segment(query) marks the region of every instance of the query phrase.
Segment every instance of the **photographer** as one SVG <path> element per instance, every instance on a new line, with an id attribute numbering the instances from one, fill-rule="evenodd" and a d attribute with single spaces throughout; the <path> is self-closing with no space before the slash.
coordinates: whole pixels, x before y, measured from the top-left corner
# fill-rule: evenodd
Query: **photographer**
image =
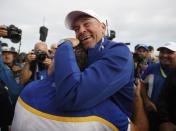
<path id="1" fill-rule="evenodd" d="M 0 106 L 1 104 L 0 113 L 0 130 L 3 131 L 8 131 L 8 126 L 12 124 L 11 123 L 13 116 L 13 108 L 11 102 L 9 98 L 9 92 L 8 92 L 6 88 L 5 90 L 5 86 L 7 83 L 9 87 L 14 82 L 16 82 L 10 77 L 9 76 L 10 70 L 8 70 L 8 67 L 4 64 L 2 60 L 1 55 L 0 56 Z M 1 46 L 0 49 L 1 51 Z"/>
<path id="2" fill-rule="evenodd" d="M 21 41 L 22 30 L 17 27 L 14 25 L 7 26 L 3 25 L 4 26 L 0 25 L 0 37 L 2 37 L 10 39 L 13 43 L 17 43 Z"/>
<path id="3" fill-rule="evenodd" d="M 1 104 L 0 113 L 0 130 L 3 131 L 7 131 L 9 130 L 8 126 L 12 124 L 11 123 L 13 116 L 13 108 L 12 104 L 16 104 L 10 102 L 14 102 L 9 99 L 9 95 L 12 96 L 17 96 L 19 92 L 19 87 L 15 80 L 11 71 L 7 65 L 4 62 L 1 55 L 0 56 L 0 106 Z M 9 38 L 8 36 L 9 32 L 5 26 L 1 26 L 0 24 L 0 37 L 4 37 Z M 8 88 L 8 92 L 7 89 L 5 87 L 7 86 Z M 2 50 L 0 45 L 0 51 Z"/>
<path id="4" fill-rule="evenodd" d="M 42 42 L 39 42 L 35 44 L 34 51 L 31 52 L 27 54 L 27 60 L 26 64 L 25 64 L 20 76 L 20 83 L 22 84 L 26 84 L 34 80 L 40 80 L 44 79 L 47 75 L 48 69 L 48 67 L 51 63 L 51 59 L 49 57 L 48 49 L 46 43 Z"/>

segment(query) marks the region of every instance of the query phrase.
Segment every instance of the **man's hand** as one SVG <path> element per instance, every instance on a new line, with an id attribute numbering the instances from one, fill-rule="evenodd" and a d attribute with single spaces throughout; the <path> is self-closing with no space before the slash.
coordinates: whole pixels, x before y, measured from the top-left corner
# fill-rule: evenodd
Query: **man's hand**
<path id="1" fill-rule="evenodd" d="M 21 69 L 18 65 L 14 65 L 12 68 L 13 73 L 15 73 L 15 74 L 21 71 Z"/>
<path id="2" fill-rule="evenodd" d="M 75 47 L 80 43 L 78 39 L 74 38 L 66 38 L 62 40 L 67 40 L 71 42 L 73 47 Z"/>
<path id="3" fill-rule="evenodd" d="M 131 131 L 148 131 L 148 129 L 149 127 L 147 118 L 146 113 L 144 109 L 142 96 L 141 92 L 143 87 L 143 85 L 142 81 L 138 80 L 136 82 L 137 84 L 135 89 L 134 102 L 134 119 L 132 121 L 133 123 L 131 125 Z"/>
<path id="4" fill-rule="evenodd" d="M 7 36 L 7 32 L 6 27 L 1 25 L 0 28 L 0 37 L 4 37 Z"/>
<path id="5" fill-rule="evenodd" d="M 134 96 L 138 98 L 141 98 L 142 100 L 141 96 L 142 98 L 141 93 L 141 87 L 142 89 L 141 85 L 142 87 L 142 82 L 138 79 L 137 81 L 136 79 L 136 84 L 137 84 L 135 88 L 135 91 Z"/>
<path id="6" fill-rule="evenodd" d="M 48 66 L 52 63 L 52 60 L 49 58 L 47 58 L 43 61 L 43 65 L 44 63 L 47 67 Z"/>

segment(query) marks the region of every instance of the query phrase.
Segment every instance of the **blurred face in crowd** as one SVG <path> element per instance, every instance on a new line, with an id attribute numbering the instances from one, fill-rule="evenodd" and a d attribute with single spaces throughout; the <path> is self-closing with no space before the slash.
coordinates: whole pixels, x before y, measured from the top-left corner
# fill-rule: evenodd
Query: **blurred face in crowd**
<path id="1" fill-rule="evenodd" d="M 48 53 L 48 49 L 46 43 L 42 42 L 38 42 L 40 43 L 36 43 L 35 46 L 34 51 L 42 51 L 46 53 Z"/>
<path id="2" fill-rule="evenodd" d="M 14 54 L 11 52 L 3 52 L 2 54 L 3 62 L 8 65 L 12 65 L 14 60 Z"/>
<path id="3" fill-rule="evenodd" d="M 170 50 L 166 48 L 161 48 L 160 51 L 159 56 L 159 60 L 162 66 L 173 68 L 176 68 L 176 52 Z"/>
<path id="4" fill-rule="evenodd" d="M 55 43 L 53 45 L 52 43 L 50 50 L 52 51 L 50 52 L 54 54 L 55 53 L 57 48 L 57 44 Z"/>
<path id="5" fill-rule="evenodd" d="M 141 47 L 137 49 L 137 54 L 141 57 L 147 58 L 148 54 L 148 52 L 145 48 Z"/>
<path id="6" fill-rule="evenodd" d="M 154 50 L 149 50 L 148 53 L 149 58 L 150 57 L 154 54 Z"/>
<path id="7" fill-rule="evenodd" d="M 105 30 L 106 28 L 104 24 L 100 22 L 96 19 L 89 16 L 83 16 L 74 21 L 73 26 L 73 30 L 75 31 L 76 37 L 76 38 L 80 40 L 80 41 L 83 45 L 86 48 L 90 48 L 95 47 L 96 43 L 101 40 L 101 39 L 105 34 Z"/>

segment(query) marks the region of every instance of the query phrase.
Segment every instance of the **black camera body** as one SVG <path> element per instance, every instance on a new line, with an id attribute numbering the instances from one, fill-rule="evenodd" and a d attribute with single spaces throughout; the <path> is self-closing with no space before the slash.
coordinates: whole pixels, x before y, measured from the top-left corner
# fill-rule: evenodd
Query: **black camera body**
<path id="1" fill-rule="evenodd" d="M 36 61 L 39 62 L 43 62 L 47 57 L 48 56 L 46 52 L 42 51 L 36 51 L 35 53 L 36 57 Z"/>
<path id="2" fill-rule="evenodd" d="M 21 39 L 22 34 L 22 30 L 17 27 L 15 25 L 11 25 L 6 28 L 7 32 L 7 36 L 3 38 L 8 38 L 9 39 L 14 43 L 18 43 Z"/>
<path id="3" fill-rule="evenodd" d="M 113 40 L 116 36 L 116 32 L 114 30 L 110 30 L 110 32 L 107 37 L 109 40 Z"/>

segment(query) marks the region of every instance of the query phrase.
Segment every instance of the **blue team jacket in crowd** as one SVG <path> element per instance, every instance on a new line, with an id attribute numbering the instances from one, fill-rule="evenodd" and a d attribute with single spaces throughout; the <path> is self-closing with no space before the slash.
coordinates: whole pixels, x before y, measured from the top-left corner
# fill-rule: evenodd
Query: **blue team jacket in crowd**
<path id="1" fill-rule="evenodd" d="M 148 77 L 149 81 L 148 82 L 149 87 L 148 88 L 148 94 L 152 101 L 156 104 L 158 104 L 158 101 L 160 93 L 165 81 L 167 76 L 171 71 L 171 69 L 167 68 L 163 69 L 160 64 L 161 63 L 155 63 L 157 64 L 152 64 L 147 68 L 142 76 L 143 81 L 144 80 Z"/>

